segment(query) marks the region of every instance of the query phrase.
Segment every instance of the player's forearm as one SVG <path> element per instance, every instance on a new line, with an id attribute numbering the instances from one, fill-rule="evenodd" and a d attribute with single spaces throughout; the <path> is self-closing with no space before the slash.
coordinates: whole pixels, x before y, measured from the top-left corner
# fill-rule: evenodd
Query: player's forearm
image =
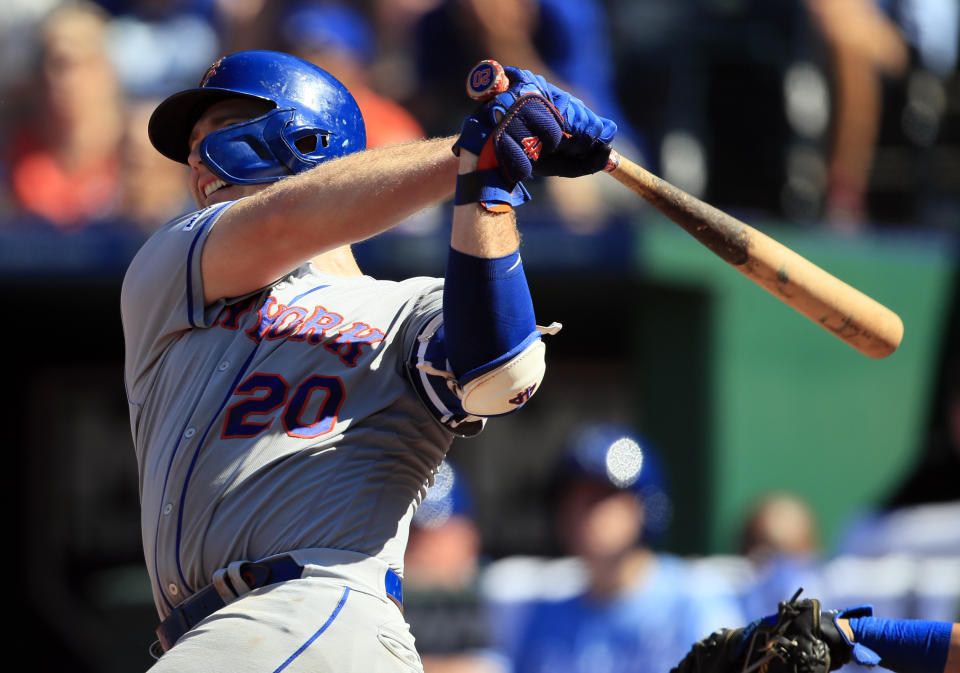
<path id="1" fill-rule="evenodd" d="M 205 292 L 208 301 L 227 296 L 236 296 L 262 287 L 318 254 L 369 238 L 388 229 L 412 214 L 451 195 L 454 189 L 457 160 L 451 151 L 452 139 L 444 138 L 370 150 L 323 163 L 315 168 L 279 181 L 228 209 L 210 235 L 204 247 L 202 262 Z"/>
<path id="2" fill-rule="evenodd" d="M 277 229 L 295 236 L 318 251 L 360 241 L 382 232 L 423 208 L 451 196 L 454 188 L 457 160 L 451 151 L 453 138 L 442 138 L 374 149 L 322 164 L 316 168 L 276 183 L 252 200 L 263 201 L 269 212 L 263 213 Z M 278 205 L 283 208 L 279 212 L 272 209 Z"/>
<path id="3" fill-rule="evenodd" d="M 494 201 L 479 204 L 467 198 L 462 205 L 456 205 L 444 289 L 443 306 L 446 350 L 449 364 L 462 389 L 461 404 L 465 411 L 478 416 L 500 415 L 520 407 L 539 384 L 543 368 L 543 350 L 535 320 L 533 305 L 519 253 L 519 239 L 513 208 Z M 459 171 L 462 176 L 477 170 L 477 157 L 461 147 Z M 457 201 L 464 200 L 458 186 Z M 488 208 L 496 208 L 500 212 L 490 212 Z"/>
<path id="4" fill-rule="evenodd" d="M 455 206 L 451 236 L 451 247 L 460 252 L 478 257 L 492 258 L 509 254 L 519 248 L 519 235 L 513 210 L 495 213 L 486 210 L 477 203 L 469 203 Z M 458 166 L 458 174 L 466 174 L 477 170 L 477 156 L 462 148 Z"/>

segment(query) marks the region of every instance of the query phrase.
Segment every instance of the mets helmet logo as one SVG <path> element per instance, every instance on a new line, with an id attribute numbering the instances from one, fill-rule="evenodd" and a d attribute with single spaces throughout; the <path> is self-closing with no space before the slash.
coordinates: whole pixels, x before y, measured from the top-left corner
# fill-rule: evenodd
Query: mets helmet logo
<path id="1" fill-rule="evenodd" d="M 209 80 L 215 75 L 218 68 L 224 60 L 223 56 L 209 67 L 203 76 L 199 85 L 201 88 L 206 86 Z"/>

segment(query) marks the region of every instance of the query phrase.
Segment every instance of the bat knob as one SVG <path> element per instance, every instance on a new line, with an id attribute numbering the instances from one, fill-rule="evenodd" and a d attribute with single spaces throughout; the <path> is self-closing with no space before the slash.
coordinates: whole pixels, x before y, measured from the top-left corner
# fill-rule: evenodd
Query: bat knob
<path id="1" fill-rule="evenodd" d="M 620 165 L 621 157 L 617 151 L 611 149 L 608 158 L 607 162 L 603 170 L 606 172 L 612 172 Z"/>
<path id="2" fill-rule="evenodd" d="M 496 60 L 482 60 L 472 68 L 467 77 L 466 84 L 467 93 L 472 100 L 485 101 L 509 89 L 509 80 L 502 66 Z"/>

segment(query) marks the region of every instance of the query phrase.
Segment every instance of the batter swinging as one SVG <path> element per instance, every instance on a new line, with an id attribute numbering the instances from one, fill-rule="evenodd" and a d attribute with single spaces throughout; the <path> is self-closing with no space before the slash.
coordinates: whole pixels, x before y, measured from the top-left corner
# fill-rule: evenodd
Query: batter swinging
<path id="1" fill-rule="evenodd" d="M 123 281 L 122 312 L 126 344 L 125 380 L 139 469 L 144 550 L 159 616 L 156 671 L 417 671 L 421 664 L 400 609 L 402 562 L 410 519 L 454 437 L 479 433 L 486 418 L 517 410 L 535 392 L 544 374 L 544 349 L 520 259 L 513 208 L 530 198 L 520 181 L 534 174 L 586 174 L 603 168 L 616 127 L 577 100 L 525 71 L 512 70 L 511 88 L 467 118 L 460 136 L 366 151 L 363 119 L 350 93 L 333 76 L 305 61 L 277 52 L 251 51 L 229 55 L 210 67 L 198 88 L 176 93 L 158 105 L 149 125 L 150 138 L 160 153 L 190 166 L 190 187 L 199 210 L 162 226 L 137 253 Z M 446 280 L 425 277 L 390 283 L 362 275 L 349 245 L 382 232 L 423 207 L 448 197 L 457 189 Z"/>

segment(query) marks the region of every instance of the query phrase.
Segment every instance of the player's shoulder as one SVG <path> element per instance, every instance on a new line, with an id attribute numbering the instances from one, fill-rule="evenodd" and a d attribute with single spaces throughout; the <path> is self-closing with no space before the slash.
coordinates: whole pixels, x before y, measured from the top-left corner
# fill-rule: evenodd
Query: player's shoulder
<path id="1" fill-rule="evenodd" d="M 200 209 L 182 214 L 171 219 L 156 229 L 144 242 L 131 262 L 131 266 L 135 266 L 138 262 L 143 263 L 144 259 L 150 260 L 152 256 L 161 248 L 189 246 L 199 240 L 198 234 L 205 232 L 234 201 L 230 201 L 213 205 Z"/>
<path id="2" fill-rule="evenodd" d="M 225 209 L 229 204 L 218 204 L 194 211 L 182 214 L 168 221 L 156 229 L 143 243 L 129 266 L 133 267 L 147 259 L 159 248 L 169 244 L 170 239 L 176 238 L 178 233 L 183 234 L 181 238 L 185 241 L 192 238 L 191 234 L 207 224 L 217 215 Z"/>
<path id="3" fill-rule="evenodd" d="M 153 295 L 159 286 L 174 282 L 191 266 L 191 260 L 197 256 L 202 245 L 202 236 L 216 219 L 232 202 L 226 202 L 177 216 L 159 227 L 147 238 L 133 257 L 125 270 L 121 291 L 122 305 L 142 300 L 143 295 Z"/>
<path id="4" fill-rule="evenodd" d="M 215 204 L 193 211 L 184 213 L 171 219 L 157 229 L 149 238 L 152 239 L 163 236 L 172 232 L 180 232 L 189 234 L 212 219 L 227 208 L 232 202 L 225 202 Z"/>

